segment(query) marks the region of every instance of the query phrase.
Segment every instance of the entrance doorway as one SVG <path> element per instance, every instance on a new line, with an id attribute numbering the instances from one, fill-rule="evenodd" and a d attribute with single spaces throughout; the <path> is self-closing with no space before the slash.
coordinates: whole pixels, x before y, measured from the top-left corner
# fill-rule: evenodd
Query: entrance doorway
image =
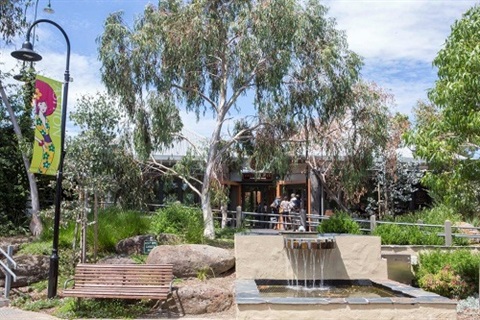
<path id="1" fill-rule="evenodd" d="M 271 184 L 266 185 L 264 184 L 249 184 L 247 185 L 242 185 L 242 210 L 246 212 L 258 212 L 260 207 L 264 205 L 268 206 L 267 212 L 271 211 L 270 210 L 269 206 L 275 198 L 275 186 Z"/>

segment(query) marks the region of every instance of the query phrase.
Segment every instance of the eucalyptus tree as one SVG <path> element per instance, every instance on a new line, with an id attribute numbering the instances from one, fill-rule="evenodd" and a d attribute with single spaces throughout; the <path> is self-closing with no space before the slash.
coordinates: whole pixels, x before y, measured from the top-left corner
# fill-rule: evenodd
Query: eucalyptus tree
<path id="1" fill-rule="evenodd" d="M 214 234 L 211 206 L 211 188 L 220 178 L 215 169 L 221 167 L 222 161 L 234 144 L 242 139 L 248 139 L 258 131 L 272 128 L 290 130 L 293 123 L 303 120 L 327 121 L 330 116 L 343 111 L 348 101 L 351 85 L 356 81 L 361 63 L 360 58 L 348 49 L 344 33 L 337 30 L 334 19 L 327 17 L 327 8 L 317 0 L 304 1 L 284 0 L 237 1 L 205 0 L 190 1 L 176 0 L 160 0 L 158 6 L 148 5 L 131 29 L 124 21 L 121 13 L 113 13 L 106 20 L 103 34 L 98 38 L 102 77 L 109 93 L 120 97 L 120 101 L 136 124 L 136 149 L 145 156 L 169 146 L 181 135 L 182 125 L 180 111 L 193 112 L 198 117 L 213 114 L 215 121 L 204 161 L 205 168 L 200 190 L 206 237 L 213 238 Z M 257 149 L 259 165 L 270 165 L 273 153 L 278 149 L 269 144 L 269 148 Z M 232 135 L 225 134 L 225 124 L 233 115 L 241 118 L 243 126 Z M 242 102 L 241 97 L 251 98 L 251 103 Z"/>
<path id="2" fill-rule="evenodd" d="M 5 107 L 11 120 L 18 145 L 27 177 L 30 190 L 30 198 L 32 207 L 31 214 L 30 231 L 35 236 L 39 236 L 43 230 L 43 226 L 39 216 L 40 206 L 37 183 L 34 174 L 29 171 L 30 163 L 28 151 L 25 142 L 29 140 L 25 132 L 25 128 L 20 125 L 15 113 L 14 109 L 11 104 L 4 84 L 3 83 L 3 77 L 12 75 L 0 71 L 0 91 L 1 101 Z M 22 33 L 25 29 L 27 25 L 25 13 L 27 8 L 32 5 L 32 1 L 26 0 L 11 0 L 7 1 L 0 1 L 0 34 L 4 42 L 10 43 L 13 37 Z M 32 82 L 28 82 L 24 88 L 24 108 L 25 114 L 30 114 L 31 106 L 32 90 L 33 86 Z M 31 70 L 27 73 L 31 76 Z"/>
<path id="3" fill-rule="evenodd" d="M 456 21 L 451 28 L 451 33 L 433 61 L 433 65 L 438 68 L 437 73 L 438 77 L 433 88 L 427 93 L 430 101 L 417 106 L 417 124 L 411 133 L 407 136 L 408 142 L 415 147 L 415 152 L 417 156 L 427 161 L 429 169 L 422 181 L 430 190 L 436 201 L 445 203 L 465 214 L 477 213 L 480 202 L 480 163 L 478 159 L 480 148 L 480 83 L 478 77 L 480 69 L 480 6 L 476 5 L 465 13 L 462 18 Z"/>
<path id="4" fill-rule="evenodd" d="M 26 22 L 25 11 L 28 6 L 32 4 L 31 0 L 5 0 L 0 2 L 0 34 L 2 38 L 5 42 L 9 43 L 13 37 L 21 32 L 26 26 Z"/>
<path id="5" fill-rule="evenodd" d="M 348 212 L 350 207 L 359 203 L 361 199 L 367 192 L 370 186 L 372 177 L 372 168 L 376 159 L 384 157 L 388 149 L 387 144 L 393 141 L 389 131 L 391 124 L 390 108 L 393 104 L 393 97 L 375 84 L 361 81 L 354 86 L 352 93 L 352 102 L 346 106 L 346 112 L 333 115 L 329 120 L 323 123 L 313 122 L 310 126 L 306 126 L 300 136 L 302 144 L 307 144 L 307 164 L 321 183 L 329 199 L 333 201 L 343 210 Z M 300 152 L 304 152 L 305 148 L 300 148 Z"/>
<path id="6" fill-rule="evenodd" d="M 0 200 L 0 234 L 7 235 L 10 233 L 16 233 L 23 230 L 28 219 L 26 212 L 27 208 L 28 192 L 28 182 L 22 157 L 21 148 L 14 131 L 13 126 L 3 104 L 0 104 L 0 135 L 2 138 L 0 142 Z M 15 113 L 15 117 L 19 119 L 18 125 L 24 129 L 29 128 L 29 122 L 21 120 L 26 118 L 22 111 L 22 107 L 23 101 L 18 97 L 11 96 L 10 103 L 12 109 Z"/>

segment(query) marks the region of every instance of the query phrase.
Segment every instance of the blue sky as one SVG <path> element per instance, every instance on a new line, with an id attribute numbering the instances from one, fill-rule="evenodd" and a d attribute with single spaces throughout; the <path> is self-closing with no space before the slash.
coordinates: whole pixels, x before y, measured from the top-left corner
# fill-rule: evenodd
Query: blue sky
<path id="1" fill-rule="evenodd" d="M 425 99 L 427 90 L 433 86 L 436 78 L 436 72 L 432 65 L 432 61 L 450 33 L 451 25 L 479 1 L 463 0 L 440 1 L 436 0 L 330 0 L 323 2 L 330 8 L 329 16 L 336 19 L 338 29 L 345 30 L 350 48 L 362 56 L 366 62 L 361 75 L 367 80 L 376 82 L 380 86 L 393 94 L 396 102 L 391 111 L 409 114 L 419 99 Z M 104 21 L 110 12 L 124 11 L 124 17 L 131 25 L 135 17 L 142 13 L 145 5 L 157 1 L 129 0 L 50 0 L 55 14 L 46 14 L 42 9 L 48 4 L 49 0 L 39 0 L 37 18 L 45 18 L 53 20 L 63 27 L 70 39 L 72 53 L 71 58 L 70 73 L 74 80 L 69 87 L 69 109 L 74 108 L 77 98 L 83 94 L 92 94 L 103 89 L 99 74 L 100 65 L 97 59 L 97 46 L 95 40 L 102 33 Z M 35 66 L 40 73 L 49 77 L 62 80 L 65 68 L 65 40 L 57 29 L 47 24 L 39 24 L 35 34 L 39 36 L 34 48 L 45 57 Z M 9 53 L 15 48 L 20 48 L 24 38 L 18 38 L 11 47 L 0 46 L 0 68 L 4 71 L 19 67 Z M 193 115 L 183 115 L 189 129 L 203 135 L 208 135 L 213 125 L 211 117 L 206 117 L 196 124 Z M 30 8 L 28 15 L 33 20 L 34 9 Z"/>

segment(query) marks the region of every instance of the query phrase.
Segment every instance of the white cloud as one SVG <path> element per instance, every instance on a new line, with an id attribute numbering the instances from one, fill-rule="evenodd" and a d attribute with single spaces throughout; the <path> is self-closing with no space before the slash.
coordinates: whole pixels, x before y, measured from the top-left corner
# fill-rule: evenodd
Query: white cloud
<path id="1" fill-rule="evenodd" d="M 396 1 L 386 0 L 380 1 L 330 0 L 325 2 L 330 8 L 329 15 L 335 18 L 338 24 L 338 28 L 346 31 L 350 48 L 366 58 L 375 58 L 384 60 L 411 59 L 430 63 L 443 44 L 450 31 L 450 27 L 456 20 L 461 18 L 462 14 L 474 5 L 477 1 Z"/>
<path id="2" fill-rule="evenodd" d="M 329 15 L 336 19 L 338 29 L 345 30 L 350 48 L 364 58 L 365 64 L 361 75 L 368 80 L 375 82 L 388 91 L 394 94 L 396 102 L 395 112 L 401 112 L 411 116 L 411 111 L 418 100 L 427 98 L 427 91 L 434 86 L 436 71 L 432 66 L 432 61 L 443 46 L 451 31 L 451 27 L 467 10 L 475 5 L 478 1 L 464 0 L 449 1 L 427 0 L 329 0 L 324 3 L 330 8 Z"/>

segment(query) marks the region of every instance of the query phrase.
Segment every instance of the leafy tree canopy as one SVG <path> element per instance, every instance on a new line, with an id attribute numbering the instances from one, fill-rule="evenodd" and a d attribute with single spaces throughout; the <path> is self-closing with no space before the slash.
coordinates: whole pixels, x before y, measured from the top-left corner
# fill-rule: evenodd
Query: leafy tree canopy
<path id="1" fill-rule="evenodd" d="M 66 157 L 65 184 L 66 188 L 74 191 L 78 189 L 83 190 L 87 189 L 91 193 L 95 193 L 104 199 L 107 195 L 116 203 L 126 208 L 131 207 L 138 207 L 144 204 L 142 200 L 148 195 L 142 189 L 143 185 L 141 167 L 135 160 L 133 156 L 122 143 L 122 139 L 126 134 L 125 130 L 121 125 L 121 113 L 115 100 L 109 98 L 104 94 L 99 93 L 94 96 L 83 96 L 78 101 L 76 110 L 71 115 L 72 121 L 81 128 L 81 132 L 69 140 L 67 146 L 68 157 Z"/>
<path id="2" fill-rule="evenodd" d="M 438 69 L 438 79 L 429 93 L 430 103 L 420 103 L 416 111 L 417 119 L 417 124 L 413 132 L 407 135 L 407 142 L 415 146 L 417 156 L 427 161 L 430 169 L 423 181 L 430 189 L 435 199 L 453 206 L 463 213 L 472 213 L 478 210 L 479 199 L 480 163 L 477 158 L 480 144 L 480 83 L 478 76 L 480 69 L 480 6 L 475 6 L 466 12 L 461 19 L 455 22 L 451 29 L 451 33 L 433 63 Z"/>
<path id="3" fill-rule="evenodd" d="M 136 149 L 146 157 L 153 150 L 168 146 L 180 136 L 182 125 L 179 112 L 183 108 L 199 117 L 212 112 L 216 118 L 209 143 L 201 193 L 206 236 L 213 237 L 213 223 L 211 214 L 209 190 L 214 179 L 214 173 L 233 144 L 269 127 L 288 131 L 300 119 L 310 119 L 309 124 L 327 122 L 333 115 L 343 112 L 351 99 L 351 86 L 356 82 L 361 64 L 360 58 L 348 49 L 344 33 L 336 30 L 334 20 L 326 16 L 328 10 L 317 0 L 301 2 L 292 0 L 233 1 L 209 0 L 190 1 L 162 0 L 157 6 L 149 5 L 131 29 L 123 22 L 121 13 L 113 13 L 106 19 L 104 32 L 99 38 L 99 55 L 102 62 L 102 78 L 111 94 L 116 95 L 136 124 Z M 225 122 L 237 110 L 243 115 L 253 108 L 252 116 L 242 118 L 243 126 L 230 137 L 222 137 L 222 129 Z M 241 105 L 239 96 L 253 95 L 253 106 Z M 271 152 L 272 147 L 255 151 Z"/>

